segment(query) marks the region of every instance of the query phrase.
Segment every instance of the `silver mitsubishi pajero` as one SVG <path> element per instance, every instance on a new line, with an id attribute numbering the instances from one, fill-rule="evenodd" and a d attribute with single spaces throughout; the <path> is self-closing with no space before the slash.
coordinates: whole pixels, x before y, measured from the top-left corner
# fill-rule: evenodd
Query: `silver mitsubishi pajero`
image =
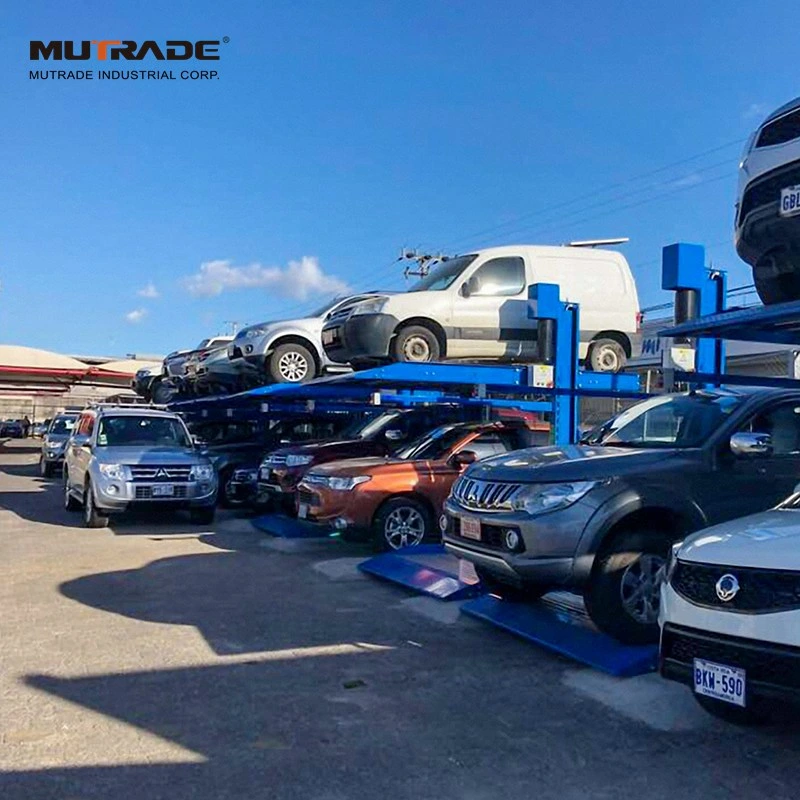
<path id="1" fill-rule="evenodd" d="M 215 514 L 217 487 L 216 473 L 208 459 L 197 450 L 183 421 L 178 415 L 166 411 L 139 407 L 99 406 L 82 412 L 67 443 L 64 468 L 64 486 L 65 508 L 71 511 L 82 509 L 85 527 L 96 528 L 107 526 L 109 516 L 136 508 L 187 509 L 196 524 L 211 524 Z"/>

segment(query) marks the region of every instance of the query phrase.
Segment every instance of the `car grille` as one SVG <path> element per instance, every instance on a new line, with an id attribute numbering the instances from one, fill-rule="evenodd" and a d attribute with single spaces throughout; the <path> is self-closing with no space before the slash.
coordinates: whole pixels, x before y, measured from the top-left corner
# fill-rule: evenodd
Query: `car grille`
<path id="1" fill-rule="evenodd" d="M 759 148 L 784 144 L 800 137 L 800 109 L 796 109 L 763 126 L 760 133 L 757 141 L 754 147 Z"/>
<path id="2" fill-rule="evenodd" d="M 512 510 L 511 502 L 514 496 L 521 487 L 519 483 L 504 483 L 461 477 L 454 485 L 452 491 L 452 497 L 458 504 L 467 509 L 493 511 Z"/>
<path id="3" fill-rule="evenodd" d="M 314 506 L 318 506 L 321 505 L 320 497 L 315 493 L 303 488 L 300 488 L 297 493 L 297 499 L 298 503 L 302 503 Z"/>
<path id="4" fill-rule="evenodd" d="M 755 681 L 800 689 L 800 650 L 767 642 L 713 634 L 666 624 L 662 635 L 661 656 L 663 660 L 677 662 L 692 668 L 694 657 L 729 666 L 738 667 L 746 670 L 748 681 Z"/>
<path id="5" fill-rule="evenodd" d="M 727 611 L 757 613 L 768 613 L 800 608 L 800 573 L 787 571 L 697 564 L 678 561 L 671 579 L 671 584 L 675 591 L 690 602 Z M 716 583 L 726 574 L 734 575 L 739 585 L 739 590 L 731 600 L 724 602 L 717 596 Z"/>
<path id="6" fill-rule="evenodd" d="M 751 211 L 771 203 L 779 203 L 781 189 L 790 186 L 800 184 L 800 160 L 788 165 L 767 173 L 748 186 L 743 196 L 739 212 L 739 224 L 741 225 Z"/>
<path id="7" fill-rule="evenodd" d="M 190 479 L 191 467 L 183 466 L 174 466 L 167 465 L 163 466 L 130 466 L 133 481 L 164 482 L 188 482 Z"/>
<path id="8" fill-rule="evenodd" d="M 183 499 L 187 498 L 187 487 L 185 486 L 178 485 L 174 487 L 174 492 L 172 495 L 164 497 L 160 496 L 154 499 L 162 500 Z M 152 487 L 148 486 L 137 486 L 135 489 L 135 497 L 137 500 L 148 499 L 152 499 Z"/>

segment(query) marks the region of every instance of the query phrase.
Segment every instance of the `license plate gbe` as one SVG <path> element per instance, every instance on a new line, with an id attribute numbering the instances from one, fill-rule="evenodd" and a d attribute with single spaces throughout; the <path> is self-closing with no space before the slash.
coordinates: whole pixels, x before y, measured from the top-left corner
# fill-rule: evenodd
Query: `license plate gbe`
<path id="1" fill-rule="evenodd" d="M 780 216 L 788 217 L 800 214 L 800 186 L 796 185 L 781 189 L 779 212 Z"/>
<path id="2" fill-rule="evenodd" d="M 693 675 L 694 691 L 698 694 L 742 707 L 746 706 L 746 670 L 695 658 L 693 665 Z"/>
<path id="3" fill-rule="evenodd" d="M 462 537 L 478 541 L 481 541 L 481 524 L 480 519 L 473 517 L 462 517 L 460 525 L 461 533 Z"/>
<path id="4" fill-rule="evenodd" d="M 153 497 L 170 497 L 174 495 L 174 486 L 171 484 L 164 484 L 160 485 L 156 485 L 152 487 L 152 493 L 151 491 Z"/>

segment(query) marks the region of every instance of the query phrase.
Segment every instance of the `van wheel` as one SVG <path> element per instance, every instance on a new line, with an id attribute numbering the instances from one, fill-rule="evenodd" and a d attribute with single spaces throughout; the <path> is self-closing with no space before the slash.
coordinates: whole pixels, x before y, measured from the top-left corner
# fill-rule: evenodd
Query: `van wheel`
<path id="1" fill-rule="evenodd" d="M 427 508 L 420 502 L 410 498 L 401 497 L 387 501 L 380 509 L 372 522 L 376 548 L 380 550 L 393 550 L 420 545 L 430 535 L 433 528 L 433 521 Z"/>
<path id="2" fill-rule="evenodd" d="M 427 362 L 439 360 L 440 355 L 440 348 L 438 339 L 430 329 L 420 325 L 412 325 L 400 330 L 394 339 L 393 348 L 394 360 L 401 362 Z"/>
<path id="3" fill-rule="evenodd" d="M 311 353 L 307 348 L 297 344 L 285 344 L 277 347 L 270 357 L 267 363 L 267 372 L 272 381 L 276 383 L 305 383 L 313 379 L 316 373 L 315 361 Z"/>
<path id="4" fill-rule="evenodd" d="M 528 584 L 519 587 L 507 584 L 495 577 L 493 573 L 483 568 L 475 566 L 476 573 L 483 587 L 491 594 L 496 595 L 503 599 L 513 602 L 533 602 L 541 598 L 552 587 Z"/>
<path id="5" fill-rule="evenodd" d="M 83 514 L 83 519 L 85 527 L 90 528 L 105 528 L 108 524 L 108 516 L 101 514 L 96 507 L 93 495 L 93 490 L 90 482 L 87 482 L 84 493 Z"/>
<path id="6" fill-rule="evenodd" d="M 595 341 L 591 344 L 588 355 L 588 360 L 592 370 L 599 372 L 619 372 L 624 368 L 627 362 L 627 356 L 625 350 L 621 344 L 613 339 L 603 338 Z"/>
<path id="7" fill-rule="evenodd" d="M 594 623 L 604 632 L 626 644 L 646 644 L 658 642 L 659 634 L 658 618 L 660 594 L 671 538 L 664 531 L 633 529 L 619 533 L 597 557 L 584 597 L 588 613 Z"/>

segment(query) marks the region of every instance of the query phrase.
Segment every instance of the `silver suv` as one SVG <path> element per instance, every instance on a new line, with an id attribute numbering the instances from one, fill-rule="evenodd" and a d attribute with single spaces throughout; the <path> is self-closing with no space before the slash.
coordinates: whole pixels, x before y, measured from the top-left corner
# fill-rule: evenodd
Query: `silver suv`
<path id="1" fill-rule="evenodd" d="M 43 438 L 42 442 L 39 466 L 41 476 L 47 478 L 58 472 L 63 463 L 66 446 L 78 417 L 78 413 L 62 413 L 55 416 L 49 425 Z"/>
<path id="2" fill-rule="evenodd" d="M 210 524 L 214 518 L 217 489 L 216 473 L 208 459 L 197 450 L 183 420 L 174 413 L 153 409 L 102 406 L 83 410 L 67 443 L 64 468 L 64 488 L 65 508 L 73 512 L 82 508 L 85 527 L 96 528 L 107 526 L 109 515 L 139 508 L 188 509 L 193 523 Z"/>

